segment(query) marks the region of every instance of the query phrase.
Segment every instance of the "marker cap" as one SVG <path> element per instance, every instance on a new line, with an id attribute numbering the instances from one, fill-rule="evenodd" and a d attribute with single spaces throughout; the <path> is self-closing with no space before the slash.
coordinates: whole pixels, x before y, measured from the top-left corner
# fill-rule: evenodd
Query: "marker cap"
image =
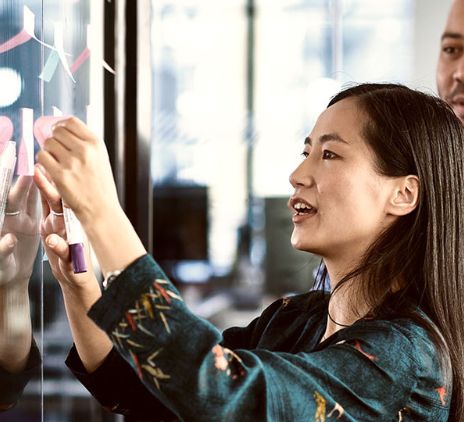
<path id="1" fill-rule="evenodd" d="M 87 271 L 87 267 L 86 265 L 85 258 L 84 247 L 82 243 L 75 243 L 77 244 L 73 244 L 69 245 L 72 262 L 73 268 L 74 273 L 82 273 Z"/>

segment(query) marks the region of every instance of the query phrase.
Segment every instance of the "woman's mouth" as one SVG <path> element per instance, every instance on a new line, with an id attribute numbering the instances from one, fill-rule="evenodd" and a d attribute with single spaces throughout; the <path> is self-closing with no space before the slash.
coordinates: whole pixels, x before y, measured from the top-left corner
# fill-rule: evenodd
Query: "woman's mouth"
<path id="1" fill-rule="evenodd" d="M 294 215 L 303 215 L 312 214 L 316 213 L 316 209 L 313 207 L 305 203 L 299 202 L 297 202 L 293 207 L 295 211 Z"/>
<path id="2" fill-rule="evenodd" d="M 290 201 L 290 205 L 293 212 L 292 220 L 294 223 L 298 223 L 304 220 L 313 216 L 317 213 L 317 209 L 307 202 L 299 198 L 292 198 Z"/>

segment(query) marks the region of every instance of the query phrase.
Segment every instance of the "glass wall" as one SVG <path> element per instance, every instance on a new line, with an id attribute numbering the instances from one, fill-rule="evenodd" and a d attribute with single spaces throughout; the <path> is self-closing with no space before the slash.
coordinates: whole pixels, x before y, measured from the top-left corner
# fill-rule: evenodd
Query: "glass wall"
<path id="1" fill-rule="evenodd" d="M 75 115 L 92 126 L 93 130 L 101 135 L 103 122 L 102 103 L 102 75 L 103 71 L 101 3 L 88 0 L 73 1 L 43 0 L 43 40 L 57 49 L 43 48 L 44 64 L 39 77 L 43 85 L 42 107 L 44 115 Z M 95 420 L 95 403 L 89 400 L 89 393 L 77 382 L 64 363 L 72 342 L 71 334 L 67 321 L 58 283 L 52 276 L 49 265 L 45 262 L 43 268 L 43 287 L 44 295 L 43 318 L 43 367 L 44 375 L 42 389 L 44 405 L 44 420 L 49 421 L 76 420 Z"/>
<path id="2" fill-rule="evenodd" d="M 89 398 L 89 394 L 71 375 L 63 363 L 72 341 L 64 313 L 59 285 L 53 277 L 39 242 L 41 208 L 37 190 L 32 180 L 35 157 L 49 128 L 42 116 L 75 115 L 91 124 L 94 131 L 101 134 L 103 109 L 102 98 L 102 76 L 105 64 L 102 55 L 102 3 L 89 1 L 27 0 L 21 1 L 5 0 L 0 3 L 0 170 L 1 174 L 0 223 L 1 232 L 0 247 L 0 407 L 0 421 L 39 421 L 94 420 L 100 412 Z"/>
<path id="3" fill-rule="evenodd" d="M 12 408 L 0 413 L 0 420 L 41 420 L 41 375 L 40 354 L 43 344 L 41 328 L 42 320 L 42 255 L 39 246 L 39 234 L 40 212 L 37 191 L 32 181 L 34 158 L 37 146 L 33 136 L 33 124 L 42 114 L 42 85 L 39 76 L 42 66 L 42 14 L 42 5 L 40 1 L 28 2 L 6 1 L 1 3 L 0 78 L 1 164 L 1 202 L 0 206 L 1 236 L 0 284 L 1 294 L 0 319 L 1 323 L 0 344 L 1 374 L 0 378 L 1 392 L 0 402 L 3 409 Z M 25 384 L 25 388 L 21 398 L 21 391 Z M 31 347 L 31 335 L 34 339 Z"/>

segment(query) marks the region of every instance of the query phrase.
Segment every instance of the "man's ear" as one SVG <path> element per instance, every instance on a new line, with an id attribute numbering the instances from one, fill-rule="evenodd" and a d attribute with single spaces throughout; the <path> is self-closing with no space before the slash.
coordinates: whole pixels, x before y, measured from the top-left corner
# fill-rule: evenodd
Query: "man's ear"
<path id="1" fill-rule="evenodd" d="M 403 216 L 413 211 L 417 206 L 419 200 L 420 186 L 418 177 L 414 175 L 410 175 L 402 177 L 395 178 L 392 193 L 386 206 L 386 210 L 387 214 L 398 216 Z"/>

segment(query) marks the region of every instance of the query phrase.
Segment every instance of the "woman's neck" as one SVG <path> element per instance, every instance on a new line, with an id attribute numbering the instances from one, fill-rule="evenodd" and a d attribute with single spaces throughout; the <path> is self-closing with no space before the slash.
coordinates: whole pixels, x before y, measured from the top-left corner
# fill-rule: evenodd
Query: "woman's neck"
<path id="1" fill-rule="evenodd" d="M 338 286 L 340 282 L 349 271 L 346 265 L 344 270 L 334 268 L 334 266 L 326 263 L 326 267 L 330 278 L 331 290 L 333 293 L 329 302 L 328 311 L 327 324 L 325 333 L 323 339 L 327 338 L 341 329 L 351 325 L 358 320 L 366 316 L 371 309 L 369 305 L 364 291 L 361 287 L 362 280 L 359 277 L 351 279 Z"/>

